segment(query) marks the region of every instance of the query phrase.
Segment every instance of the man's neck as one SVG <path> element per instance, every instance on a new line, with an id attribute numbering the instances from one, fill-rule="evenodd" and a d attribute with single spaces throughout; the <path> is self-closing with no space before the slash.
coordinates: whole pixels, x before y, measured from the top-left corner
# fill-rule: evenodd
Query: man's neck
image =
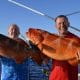
<path id="1" fill-rule="evenodd" d="M 70 32 L 66 31 L 65 33 L 59 33 L 59 36 L 62 37 L 68 36 L 66 35 Z"/>

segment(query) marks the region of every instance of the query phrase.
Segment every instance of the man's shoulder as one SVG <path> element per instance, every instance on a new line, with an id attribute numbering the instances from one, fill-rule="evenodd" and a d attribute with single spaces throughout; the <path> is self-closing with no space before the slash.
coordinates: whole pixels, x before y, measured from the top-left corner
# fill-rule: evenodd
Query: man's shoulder
<path id="1" fill-rule="evenodd" d="M 80 37 L 79 37 L 76 35 L 70 32 L 68 34 L 69 38 L 73 39 L 75 41 L 80 42 Z"/>
<path id="2" fill-rule="evenodd" d="M 23 45 L 24 45 L 28 46 L 27 42 L 24 40 L 20 38 L 19 37 L 16 41 Z"/>

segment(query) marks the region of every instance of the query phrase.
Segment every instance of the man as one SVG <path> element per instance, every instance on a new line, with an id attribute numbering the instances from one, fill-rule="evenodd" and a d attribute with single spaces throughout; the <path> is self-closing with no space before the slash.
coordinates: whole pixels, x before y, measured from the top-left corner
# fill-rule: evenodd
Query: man
<path id="1" fill-rule="evenodd" d="M 78 80 L 78 66 L 76 63 L 76 66 L 71 66 L 67 61 L 63 61 L 55 60 L 54 58 L 54 60 L 51 73 L 49 79 L 50 80 Z M 77 41 L 78 39 L 78 37 L 68 31 L 68 26 L 69 28 L 70 24 L 67 17 L 63 15 L 59 15 L 61 16 L 56 17 L 55 21 L 57 30 L 58 30 L 59 34 L 59 36 L 70 39 L 72 39 L 76 38 Z"/>
<path id="2" fill-rule="evenodd" d="M 26 80 L 28 77 L 27 70 L 28 72 L 27 63 L 26 65 L 27 59 L 28 56 L 26 56 L 23 54 L 14 54 L 16 53 L 9 55 L 9 54 L 6 56 L 10 56 L 8 57 L 1 56 L 1 80 Z M 8 35 L 11 39 L 19 41 L 21 43 L 26 45 L 27 46 L 28 46 L 23 40 L 19 38 L 20 31 L 18 26 L 15 24 L 11 24 L 8 30 Z M 14 59 L 13 60 L 11 56 L 10 58 L 11 55 L 14 56 L 16 55 L 17 57 L 17 64 Z M 23 56 L 24 59 L 25 57 L 24 62 L 20 62 L 19 60 L 21 55 L 22 56 Z M 6 53 L 4 54 L 6 55 Z M 19 59 L 18 57 L 19 55 Z"/>
<path id="3" fill-rule="evenodd" d="M 53 52 L 52 54 L 51 50 L 49 53 L 48 49 L 44 48 L 46 49 L 43 49 L 43 53 L 44 53 L 48 56 L 52 58 L 53 60 L 52 70 L 49 77 L 49 80 L 78 80 L 78 61 L 74 60 L 76 59 L 71 59 L 73 60 L 75 65 L 70 65 L 68 61 L 69 60 L 63 60 L 65 59 L 61 56 L 63 55 L 59 55 L 64 59 L 62 60 L 58 60 L 53 58 L 55 57 L 52 55 L 56 53 Z M 71 40 L 71 43 L 70 41 L 68 46 L 70 49 L 70 45 L 72 45 L 73 40 L 74 42 L 79 44 L 80 42 L 80 38 L 68 31 L 68 29 L 70 25 L 70 24 L 67 17 L 64 15 L 58 15 L 60 16 L 56 17 L 55 22 L 56 27 L 59 33 L 58 35 L 62 38 L 66 40 Z M 75 58 L 78 58 L 78 55 L 77 52 Z M 58 45 L 62 47 L 62 45 L 60 45 L 57 43 L 58 44 L 57 47 Z M 65 55 L 64 55 L 65 57 L 66 53 L 64 50 Z M 47 49 L 48 52 L 46 52 Z M 69 52 L 68 50 L 67 53 Z M 66 42 L 65 40 L 64 42 Z M 63 47 L 65 47 L 64 45 Z"/>
<path id="4" fill-rule="evenodd" d="M 78 63 L 79 55 L 79 51 L 76 50 L 80 50 L 78 46 L 78 48 L 75 47 L 79 45 L 80 47 L 80 38 L 68 31 L 68 29 L 70 25 L 70 24 L 67 17 L 63 15 L 58 15 L 60 16 L 56 17 L 55 21 L 56 27 L 59 33 L 58 35 L 55 35 L 43 30 L 37 29 L 29 29 L 29 32 L 27 34 L 30 39 L 42 52 L 43 53 L 49 57 L 53 59 L 52 71 L 51 72 L 49 78 L 49 80 L 78 80 Z M 69 62 L 74 61 L 71 63 Z M 61 41 L 62 43 L 62 44 L 60 43 Z M 66 51 L 65 49 L 66 47 Z"/>

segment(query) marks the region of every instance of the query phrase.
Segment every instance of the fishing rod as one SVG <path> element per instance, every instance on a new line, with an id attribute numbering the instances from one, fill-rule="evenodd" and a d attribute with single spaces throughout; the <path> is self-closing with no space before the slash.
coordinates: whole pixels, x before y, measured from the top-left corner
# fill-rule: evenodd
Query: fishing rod
<path id="1" fill-rule="evenodd" d="M 55 20 L 55 18 L 53 18 L 50 16 L 48 16 L 48 15 L 38 11 L 29 7 L 17 2 L 12 0 L 7 0 L 10 2 L 14 4 L 16 4 L 16 5 L 29 10 L 35 13 L 45 17 L 52 20 Z M 79 32 L 80 32 L 80 29 L 76 28 L 72 26 L 68 26 L 71 28 Z M 69 13 L 67 16 L 70 15 Z"/>
<path id="2" fill-rule="evenodd" d="M 80 10 L 74 12 L 67 14 L 65 15 L 68 16 L 69 16 L 80 13 Z"/>
<path id="3" fill-rule="evenodd" d="M 16 4 L 16 5 L 29 10 L 33 12 L 42 16 L 44 16 L 48 18 L 53 20 L 54 18 L 51 17 L 45 14 L 43 14 L 43 13 L 31 8 L 22 4 L 12 0 L 7 0 L 10 2 L 14 4 Z"/>

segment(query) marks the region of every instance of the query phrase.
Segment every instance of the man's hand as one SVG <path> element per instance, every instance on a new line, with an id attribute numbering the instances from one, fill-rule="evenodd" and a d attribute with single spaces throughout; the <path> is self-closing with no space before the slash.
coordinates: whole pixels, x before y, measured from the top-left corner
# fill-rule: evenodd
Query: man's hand
<path id="1" fill-rule="evenodd" d="M 80 63 L 80 50 L 78 50 L 76 57 L 77 57 L 78 63 Z"/>

